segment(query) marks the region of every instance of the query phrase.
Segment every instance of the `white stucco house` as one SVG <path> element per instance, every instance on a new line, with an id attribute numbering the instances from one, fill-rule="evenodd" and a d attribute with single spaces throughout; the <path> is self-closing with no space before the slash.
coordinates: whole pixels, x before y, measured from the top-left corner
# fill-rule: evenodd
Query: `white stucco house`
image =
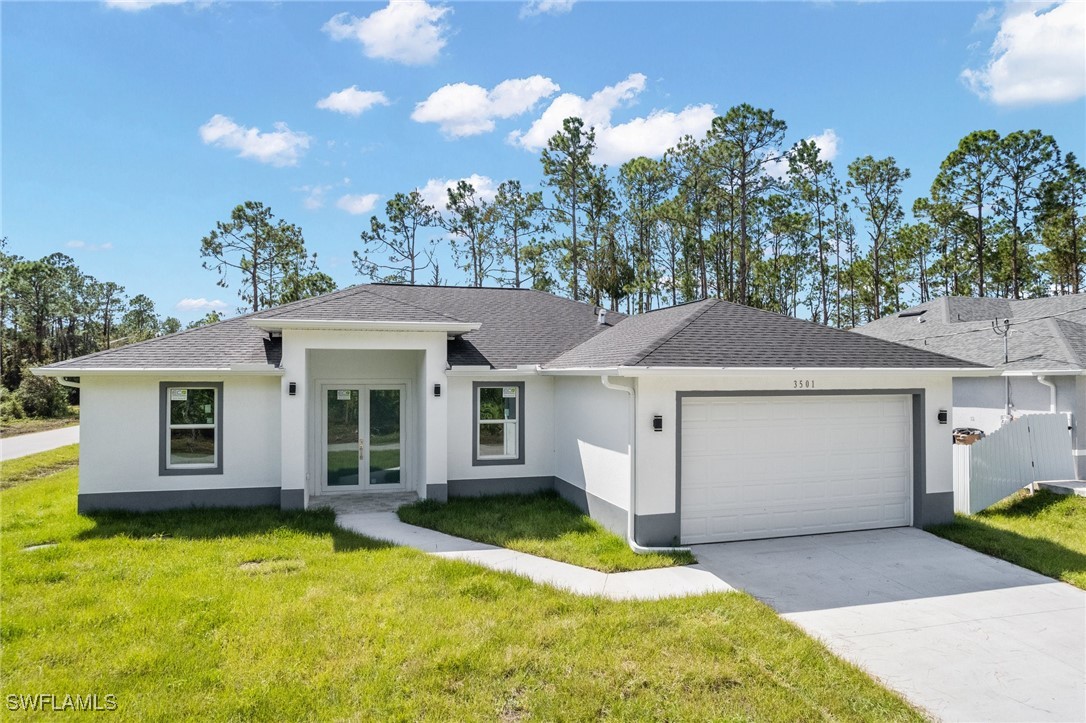
<path id="1" fill-rule="evenodd" d="M 977 364 L 713 299 L 628 317 L 533 290 L 362 285 L 146 342 L 45 366 L 35 373 L 63 378 L 81 388 L 80 511 L 215 506 L 306 508 L 317 496 L 409 492 L 428 498 L 554 489 L 612 529 L 643 545 L 709 542 L 935 523 L 952 517 L 951 434 L 945 419 L 952 404 L 952 379 L 978 372 Z"/>
<path id="2" fill-rule="evenodd" d="M 991 368 L 987 375 L 958 377 L 954 380 L 952 426 L 975 428 L 990 434 L 1011 419 L 1031 414 L 1060 413 L 1066 416 L 1071 433 L 1077 479 L 1086 479 L 1086 392 L 1086 293 L 1020 300 L 989 298 L 943 297 L 856 328 L 859 333 L 958 358 Z"/>

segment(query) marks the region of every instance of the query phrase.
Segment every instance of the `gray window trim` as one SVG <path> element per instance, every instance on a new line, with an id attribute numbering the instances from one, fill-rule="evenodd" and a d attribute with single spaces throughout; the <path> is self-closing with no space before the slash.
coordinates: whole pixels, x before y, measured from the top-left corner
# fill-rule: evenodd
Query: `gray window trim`
<path id="1" fill-rule="evenodd" d="M 524 465 L 525 461 L 525 385 L 523 381 L 518 382 L 486 381 L 474 381 L 472 391 L 472 466 Z M 479 413 L 479 389 L 491 387 L 518 387 L 518 410 L 517 430 L 518 442 L 518 457 L 506 459 L 480 459 L 478 455 Z"/>
<path id="2" fill-rule="evenodd" d="M 159 400 L 160 409 L 158 434 L 159 440 L 159 476 L 222 475 L 224 454 L 223 435 L 223 396 L 223 382 L 183 381 L 160 381 Z M 168 468 L 167 463 L 168 450 L 166 438 L 169 410 L 168 389 L 172 387 L 193 387 L 212 388 L 216 390 L 216 438 L 217 464 L 213 467 L 178 468 Z"/>

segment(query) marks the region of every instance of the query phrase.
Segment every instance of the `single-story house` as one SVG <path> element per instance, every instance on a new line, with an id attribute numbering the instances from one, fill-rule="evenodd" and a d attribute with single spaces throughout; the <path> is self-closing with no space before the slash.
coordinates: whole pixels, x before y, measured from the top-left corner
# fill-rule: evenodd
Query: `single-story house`
<path id="1" fill-rule="evenodd" d="M 1029 414 L 1057 412 L 1067 414 L 1078 479 L 1086 479 L 1086 427 L 1081 422 L 1086 416 L 1086 294 L 1016 300 L 989 298 L 943 297 L 856 328 L 859 333 L 974 362 L 993 369 L 991 375 L 955 377 L 953 388 L 953 426 L 979 429 L 988 434 L 1000 428 L 1006 420 Z"/>
<path id="2" fill-rule="evenodd" d="M 554 489 L 609 527 L 644 546 L 759 538 L 934 523 L 952 518 L 951 434 L 944 421 L 952 400 L 951 379 L 977 371 L 977 364 L 718 300 L 706 300 L 629 317 L 534 290 L 375 285 L 358 286 L 168 336 L 41 367 L 36 373 L 61 378 L 81 388 L 80 511 L 208 506 L 278 505 L 285 509 L 306 508 L 317 496 L 400 491 L 430 499 Z"/>

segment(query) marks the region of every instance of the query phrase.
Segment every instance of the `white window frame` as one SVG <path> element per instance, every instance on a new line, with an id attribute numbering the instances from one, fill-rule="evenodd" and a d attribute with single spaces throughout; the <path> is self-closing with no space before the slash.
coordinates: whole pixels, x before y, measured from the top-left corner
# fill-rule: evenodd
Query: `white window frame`
<path id="1" fill-rule="evenodd" d="M 165 409 L 163 430 L 165 455 L 164 460 L 164 469 L 172 471 L 206 471 L 221 470 L 221 459 L 222 451 L 220 447 L 222 437 L 221 430 L 221 397 L 222 389 L 219 385 L 204 383 L 171 383 L 164 386 L 164 399 Z M 188 430 L 191 429 L 213 429 L 214 449 L 214 461 L 210 463 L 172 463 L 171 458 L 172 430 Z M 198 390 L 211 390 L 213 394 L 212 407 L 215 421 L 211 424 L 172 424 L 172 405 L 171 392 L 175 389 Z"/>

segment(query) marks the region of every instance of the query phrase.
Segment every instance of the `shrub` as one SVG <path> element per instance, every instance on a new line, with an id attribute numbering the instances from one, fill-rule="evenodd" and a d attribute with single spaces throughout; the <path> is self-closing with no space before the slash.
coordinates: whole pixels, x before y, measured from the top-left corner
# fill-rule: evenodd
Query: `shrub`
<path id="1" fill-rule="evenodd" d="M 0 387 L 0 419 L 8 420 L 13 419 L 21 419 L 25 417 L 25 411 L 18 395 L 4 388 Z"/>
<path id="2" fill-rule="evenodd" d="M 28 373 L 23 376 L 22 381 L 15 395 L 26 414 L 30 416 L 51 418 L 64 416 L 69 412 L 67 391 L 55 379 L 42 377 Z"/>

